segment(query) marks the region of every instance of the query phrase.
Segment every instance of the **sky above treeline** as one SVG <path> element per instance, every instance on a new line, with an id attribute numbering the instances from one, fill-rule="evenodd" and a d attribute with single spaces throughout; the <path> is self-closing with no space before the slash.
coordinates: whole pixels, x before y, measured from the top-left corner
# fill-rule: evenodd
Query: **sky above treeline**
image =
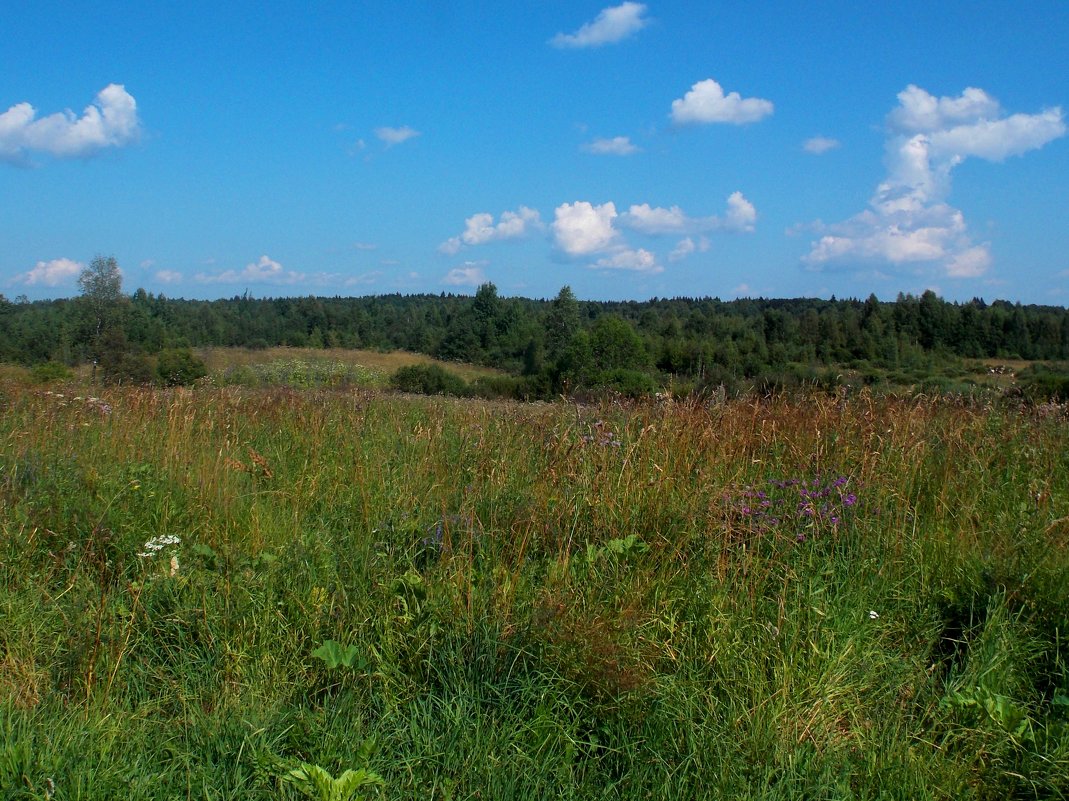
<path id="1" fill-rule="evenodd" d="M 8 0 L 0 15 L 0 293 L 33 299 L 77 295 L 77 275 L 95 255 L 116 256 L 127 288 L 189 298 L 447 292 L 469 294 L 489 280 L 505 295 L 552 297 L 566 283 L 583 299 L 646 299 L 653 296 L 881 297 L 934 290 L 949 300 L 991 299 L 1069 305 L 1069 4 L 1062 0 L 1014 2 L 904 0 L 896 3 L 538 2 L 93 3 Z"/>

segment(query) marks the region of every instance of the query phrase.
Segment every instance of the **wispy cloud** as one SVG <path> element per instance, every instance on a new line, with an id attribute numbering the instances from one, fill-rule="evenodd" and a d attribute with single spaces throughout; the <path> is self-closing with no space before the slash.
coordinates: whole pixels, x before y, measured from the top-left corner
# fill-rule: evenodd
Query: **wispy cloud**
<path id="1" fill-rule="evenodd" d="M 606 155 L 625 156 L 640 152 L 639 148 L 630 141 L 629 137 L 619 136 L 609 139 L 600 138 L 582 145 L 581 149 L 586 152 L 597 155 Z"/>
<path id="2" fill-rule="evenodd" d="M 384 272 L 375 270 L 347 278 L 344 282 L 346 286 L 368 286 L 378 283 Z"/>
<path id="3" fill-rule="evenodd" d="M 643 16 L 647 9 L 645 4 L 634 2 L 625 2 L 620 5 L 603 9 L 593 21 L 583 24 L 574 34 L 559 33 L 549 40 L 549 44 L 554 47 L 575 49 L 597 47 L 622 41 L 648 25 L 648 19 Z"/>
<path id="4" fill-rule="evenodd" d="M 93 101 L 79 116 L 69 110 L 38 118 L 36 109 L 27 102 L 16 104 L 0 115 L 0 159 L 15 164 L 26 164 L 31 153 L 40 153 L 59 158 L 86 158 L 108 148 L 121 147 L 136 141 L 140 134 L 140 126 L 135 99 L 119 84 L 110 84 L 97 94 Z"/>
<path id="5" fill-rule="evenodd" d="M 227 284 L 240 283 L 284 285 L 289 285 L 299 283 L 307 279 L 305 274 L 287 270 L 278 262 L 263 254 L 258 261 L 247 264 L 243 270 L 228 270 L 215 274 L 199 273 L 195 276 L 197 281 L 203 283 L 222 283 Z"/>
<path id="6" fill-rule="evenodd" d="M 396 127 L 377 127 L 373 133 L 389 147 L 397 145 L 421 135 L 420 132 L 408 126 Z M 360 143 L 362 147 L 362 139 Z"/>
<path id="7" fill-rule="evenodd" d="M 54 287 L 64 284 L 73 284 L 75 277 L 79 275 L 86 266 L 82 263 L 65 258 L 60 258 L 47 261 L 38 261 L 33 268 L 17 276 L 13 282 L 30 286 L 36 285 Z"/>
<path id="8" fill-rule="evenodd" d="M 449 271 L 441 280 L 442 284 L 450 286 L 478 286 L 486 282 L 486 276 L 483 268 L 486 262 L 466 262 L 463 266 L 457 267 Z"/>
<path id="9" fill-rule="evenodd" d="M 680 262 L 696 252 L 707 252 L 711 246 L 708 238 L 704 236 L 699 237 L 697 243 L 693 238 L 688 236 L 678 242 L 668 256 L 669 262 Z"/>
<path id="10" fill-rule="evenodd" d="M 692 88 L 680 99 L 674 100 L 671 105 L 671 120 L 678 125 L 722 123 L 739 125 L 758 121 L 772 114 L 775 109 L 771 101 L 759 98 L 744 98 L 737 92 L 733 91 L 725 95 L 724 90 L 718 82 L 710 78 L 693 84 Z"/>
<path id="11" fill-rule="evenodd" d="M 177 283 L 183 280 L 183 275 L 178 271 L 164 269 L 156 272 L 154 277 L 159 281 L 166 284 L 170 284 Z"/>
<path id="12" fill-rule="evenodd" d="M 915 271 L 934 268 L 939 274 L 954 278 L 976 278 L 987 272 L 992 262 L 988 243 L 974 243 L 961 211 L 947 204 L 953 169 L 971 156 L 995 162 L 1041 147 L 1067 132 L 1061 108 L 1053 107 L 1037 114 L 1004 115 L 998 101 L 979 88 L 968 88 L 958 97 L 937 97 L 912 84 L 898 95 L 899 105 L 887 116 L 887 176 L 877 187 L 867 209 L 842 222 L 822 227 L 824 233 L 802 260 L 812 269 L 879 265 L 908 266 Z"/>
<path id="13" fill-rule="evenodd" d="M 820 155 L 837 148 L 841 147 L 841 142 L 837 139 L 820 136 L 816 136 L 808 139 L 803 144 L 803 149 L 807 152 L 816 155 Z"/>

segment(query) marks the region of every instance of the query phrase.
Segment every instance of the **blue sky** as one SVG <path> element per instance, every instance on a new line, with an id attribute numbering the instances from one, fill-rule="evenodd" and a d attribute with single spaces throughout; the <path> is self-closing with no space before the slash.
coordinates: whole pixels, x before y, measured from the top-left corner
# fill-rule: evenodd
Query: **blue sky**
<path id="1" fill-rule="evenodd" d="M 1069 304 L 1069 148 L 1064 109 L 1069 107 L 1069 3 L 1057 2 L 739 3 L 656 2 L 404 3 L 90 3 L 8 0 L 0 18 L 0 293 L 34 299 L 77 294 L 76 275 L 96 254 L 116 256 L 126 284 L 175 297 L 334 295 L 471 291 L 492 280 L 503 294 L 551 298 L 565 283 L 588 299 L 645 299 L 652 296 L 881 297 L 933 288 L 947 299 L 1004 298 L 1030 303 Z"/>

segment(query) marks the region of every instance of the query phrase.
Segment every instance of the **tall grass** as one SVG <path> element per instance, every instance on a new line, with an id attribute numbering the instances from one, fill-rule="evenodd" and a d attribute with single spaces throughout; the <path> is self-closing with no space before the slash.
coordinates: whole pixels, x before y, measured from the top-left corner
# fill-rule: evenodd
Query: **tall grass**
<path id="1" fill-rule="evenodd" d="M 918 399 L 819 397 L 698 404 L 517 405 L 334 391 L 276 389 L 116 390 L 91 400 L 78 387 L 47 391 L 11 384 L 0 388 L 0 798 L 297 798 L 285 772 L 303 761 L 339 773 L 366 766 L 384 777 L 386 798 L 1048 798 L 1069 796 L 1069 683 L 1064 642 L 1069 623 L 1069 427 L 1061 420 Z M 331 640 L 347 658 L 338 665 L 316 655 Z"/>

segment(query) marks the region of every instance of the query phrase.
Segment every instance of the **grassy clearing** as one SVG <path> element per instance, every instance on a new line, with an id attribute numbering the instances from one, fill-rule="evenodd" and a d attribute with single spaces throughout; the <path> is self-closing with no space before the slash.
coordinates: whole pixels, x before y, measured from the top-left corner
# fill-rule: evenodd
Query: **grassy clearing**
<path id="1" fill-rule="evenodd" d="M 1069 796 L 1069 679 L 1064 642 L 1069 623 L 1069 431 L 1064 419 L 929 401 L 868 397 L 621 406 L 518 405 L 291 389 L 110 390 L 91 400 L 82 391 L 0 386 L 0 798 L 297 798 L 300 788 L 285 778 L 304 762 L 330 772 L 370 768 L 384 779 L 383 798 L 903 798 L 1053 798 Z"/>
<path id="2" fill-rule="evenodd" d="M 211 372 L 218 375 L 235 368 L 251 368 L 269 366 L 273 364 L 291 364 L 295 362 L 307 364 L 335 364 L 366 369 L 371 385 L 384 386 L 387 379 L 399 368 L 414 365 L 437 364 L 446 368 L 468 381 L 480 377 L 501 375 L 501 371 L 468 364 L 442 362 L 425 355 L 402 351 L 383 352 L 370 350 L 352 350 L 337 348 L 320 349 L 277 347 L 261 349 L 227 348 L 198 348 L 197 354 Z"/>

